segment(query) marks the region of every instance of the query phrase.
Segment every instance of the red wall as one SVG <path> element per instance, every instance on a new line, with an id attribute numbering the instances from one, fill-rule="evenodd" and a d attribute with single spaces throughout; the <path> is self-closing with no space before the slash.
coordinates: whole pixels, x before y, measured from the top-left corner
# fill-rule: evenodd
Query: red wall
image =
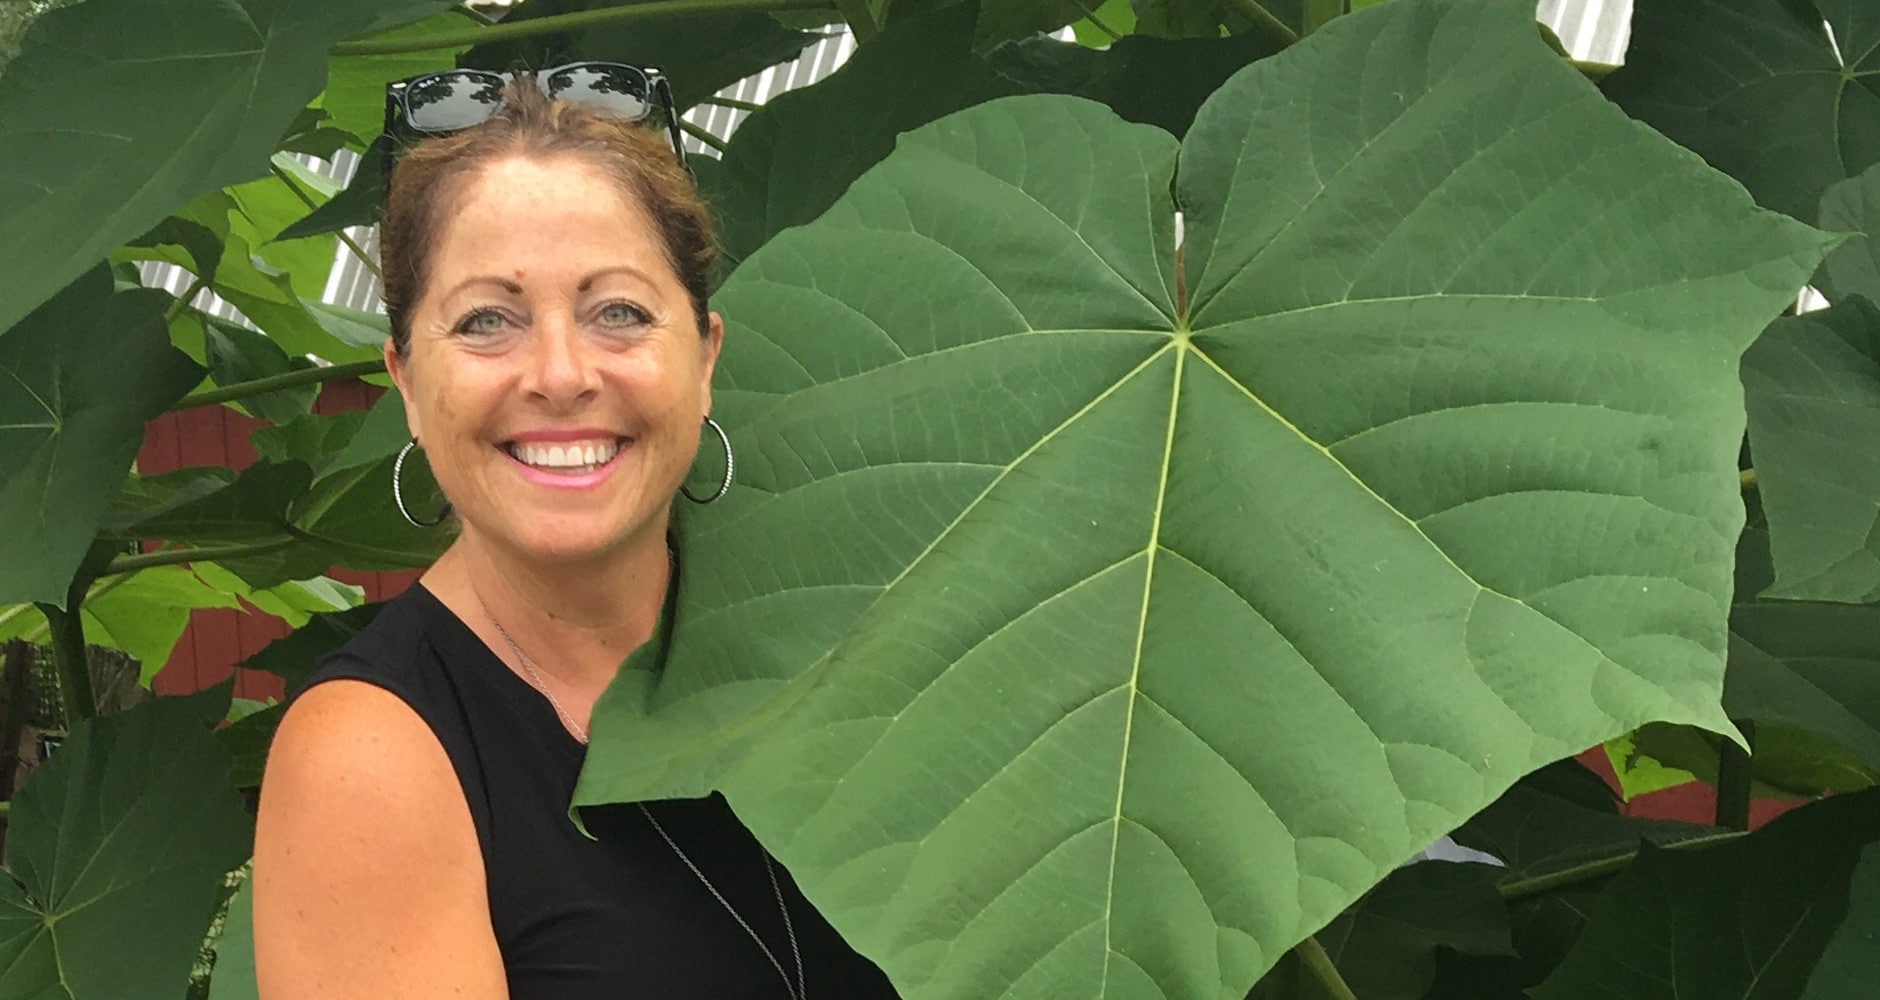
<path id="1" fill-rule="evenodd" d="M 152 685 L 157 694 L 186 694 L 217 684 L 237 673 L 234 696 L 258 700 L 284 697 L 282 679 L 269 674 L 236 669 L 234 665 L 291 631 L 285 620 L 248 607 L 243 613 L 230 609 L 198 609 Z M 193 466 L 218 465 L 241 471 L 257 459 L 248 436 L 264 423 L 221 406 L 207 406 L 166 414 L 149 423 L 137 460 L 140 473 L 155 474 Z M 385 390 L 362 382 L 327 383 L 314 408 L 315 413 L 329 414 L 369 408 Z M 332 578 L 364 587 L 368 602 L 389 599 L 417 579 L 417 571 L 386 573 L 334 569 Z"/>

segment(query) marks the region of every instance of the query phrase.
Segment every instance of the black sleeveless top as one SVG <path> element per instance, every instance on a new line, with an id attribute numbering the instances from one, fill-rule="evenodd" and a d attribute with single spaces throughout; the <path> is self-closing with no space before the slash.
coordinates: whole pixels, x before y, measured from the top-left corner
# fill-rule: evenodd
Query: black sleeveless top
<path id="1" fill-rule="evenodd" d="M 791 995 L 778 968 L 634 804 L 582 808 L 582 818 L 597 841 L 582 835 L 567 814 L 585 751 L 540 692 L 501 662 L 471 629 L 419 584 L 388 603 L 368 628 L 318 664 L 297 694 L 328 679 L 357 679 L 385 688 L 409 704 L 436 734 L 459 776 L 481 846 L 493 926 L 506 970 L 511 1000 L 609 1000 L 640 996 L 674 1000 L 774 1000 Z M 764 943 L 794 985 L 797 965 L 776 896 L 780 890 L 792 921 L 809 997 L 871 1000 L 896 997 L 880 969 L 848 947 L 808 903 L 780 864 L 774 888 L 760 846 L 719 795 L 704 799 L 647 802 L 651 815 Z"/>

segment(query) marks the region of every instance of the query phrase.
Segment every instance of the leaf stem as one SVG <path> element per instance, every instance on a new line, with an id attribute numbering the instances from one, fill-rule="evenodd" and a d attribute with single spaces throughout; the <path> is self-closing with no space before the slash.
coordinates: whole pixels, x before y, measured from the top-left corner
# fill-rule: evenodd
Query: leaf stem
<path id="1" fill-rule="evenodd" d="M 703 104 L 752 112 L 759 110 L 763 105 L 753 102 L 713 95 L 704 98 L 699 102 Z"/>
<path id="2" fill-rule="evenodd" d="M 560 32 L 582 30 L 602 25 L 701 14 L 835 9 L 832 0 L 650 0 L 644 3 L 607 7 L 517 21 L 506 21 L 487 27 L 446 31 L 421 37 L 383 38 L 370 37 L 339 42 L 329 52 L 333 56 L 390 55 L 529 38 Z"/>
<path id="3" fill-rule="evenodd" d="M 1225 0 L 1225 6 L 1250 19 L 1261 32 L 1284 47 L 1292 45 L 1299 40 L 1299 34 L 1269 11 L 1257 0 Z"/>
<path id="4" fill-rule="evenodd" d="M 1314 935 L 1300 942 L 1293 950 L 1305 968 L 1310 971 L 1323 988 L 1325 995 L 1335 1000 L 1357 1000 L 1356 995 L 1339 973 L 1329 956 Z"/>
<path id="5" fill-rule="evenodd" d="M 382 373 L 385 369 L 382 360 L 371 359 L 349 363 L 306 368 L 218 387 L 189 394 L 170 407 L 171 412 L 243 399 L 283 389 L 365 375 Z"/>
<path id="6" fill-rule="evenodd" d="M 1096 16 L 1096 8 L 1099 0 L 1078 0 L 1077 7 L 1081 10 L 1083 19 L 1109 38 L 1113 42 L 1120 42 L 1123 36 Z"/>
<path id="7" fill-rule="evenodd" d="M 193 282 L 166 310 L 165 319 L 166 325 L 174 322 L 206 285 L 205 280 L 199 276 L 194 276 Z"/>
<path id="8" fill-rule="evenodd" d="M 1605 877 L 1621 871 L 1637 857 L 1641 848 L 1634 846 L 1620 853 L 1540 875 L 1502 881 L 1497 888 L 1504 900 L 1514 900 Z M 1666 850 L 1706 849 L 1736 840 L 1749 835 L 1744 831 L 1731 830 L 1686 839 L 1663 845 Z"/>
<path id="9" fill-rule="evenodd" d="M 343 228 L 335 232 L 338 239 L 347 246 L 359 261 L 383 284 L 384 275 L 380 267 Z M 301 201 L 311 210 L 319 209 L 320 205 L 312 196 L 303 191 L 287 172 L 271 161 L 270 169 L 279 180 Z"/>
<path id="10" fill-rule="evenodd" d="M 270 554 L 294 545 L 297 539 L 287 538 L 262 542 L 159 550 L 132 556 L 122 556 L 111 561 L 101 572 L 101 576 L 131 573 L 153 567 L 203 561 L 225 560 Z"/>
<path id="11" fill-rule="evenodd" d="M 50 640 L 64 704 L 68 729 L 75 722 L 95 718 L 97 712 L 87 657 L 82 617 L 78 602 L 67 599 L 74 606 L 68 611 L 44 603 L 37 605 L 50 625 Z"/>
<path id="12" fill-rule="evenodd" d="M 1757 489 L 1759 485 L 1757 473 L 1754 467 L 1740 471 L 1739 476 L 1739 487 L 1744 490 Z"/>
<path id="13" fill-rule="evenodd" d="M 1755 728 L 1753 723 L 1746 720 L 1737 724 L 1750 746 L 1749 752 L 1730 739 L 1719 740 L 1716 812 L 1715 825 L 1729 830 L 1745 831 L 1749 830 L 1752 795 L 1752 766 L 1750 757 L 1754 747 Z"/>
<path id="14" fill-rule="evenodd" d="M 849 26 L 858 46 L 871 40 L 879 34 L 880 28 L 869 11 L 867 0 L 833 0 L 835 6 Z"/>
<path id="15" fill-rule="evenodd" d="M 682 118 L 680 124 L 683 131 L 704 144 L 722 153 L 726 150 L 727 146 L 726 142 L 704 129 Z"/>

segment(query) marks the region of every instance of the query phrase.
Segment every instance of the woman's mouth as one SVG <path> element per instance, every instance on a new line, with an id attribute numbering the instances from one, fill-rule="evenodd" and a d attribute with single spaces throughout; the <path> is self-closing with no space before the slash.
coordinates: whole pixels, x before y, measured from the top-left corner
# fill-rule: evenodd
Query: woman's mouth
<path id="1" fill-rule="evenodd" d="M 594 472 L 611 462 L 628 440 L 623 437 L 615 437 L 550 443 L 509 441 L 500 446 L 509 456 L 529 468 L 554 475 L 576 476 Z"/>

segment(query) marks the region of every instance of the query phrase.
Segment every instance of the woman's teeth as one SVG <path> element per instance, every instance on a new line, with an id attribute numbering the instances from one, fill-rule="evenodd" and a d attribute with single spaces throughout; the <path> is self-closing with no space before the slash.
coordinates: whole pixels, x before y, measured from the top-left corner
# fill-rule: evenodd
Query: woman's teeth
<path id="1" fill-rule="evenodd" d="M 505 447 L 510 455 L 525 464 L 535 468 L 558 472 L 573 473 L 589 472 L 610 461 L 618 451 L 618 440 L 606 440 L 547 445 L 510 442 Z"/>

